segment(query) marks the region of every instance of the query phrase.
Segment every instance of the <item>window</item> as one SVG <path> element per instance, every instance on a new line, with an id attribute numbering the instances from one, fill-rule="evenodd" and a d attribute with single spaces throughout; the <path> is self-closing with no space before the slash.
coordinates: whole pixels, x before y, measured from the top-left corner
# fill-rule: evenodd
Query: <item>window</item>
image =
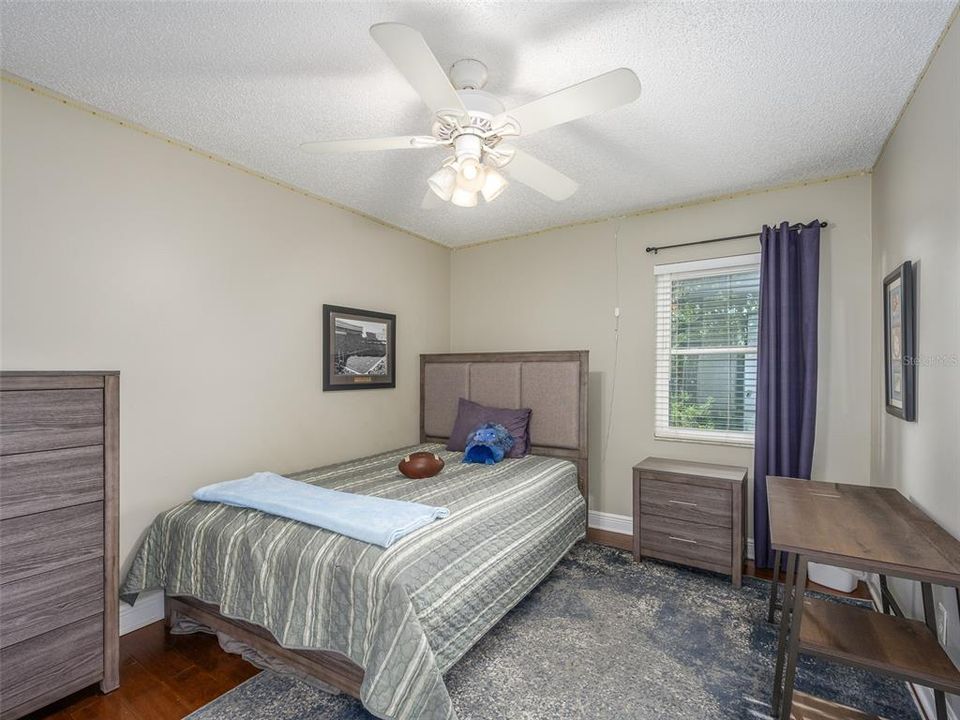
<path id="1" fill-rule="evenodd" d="M 656 413 L 655 436 L 661 438 L 749 445 L 754 442 L 760 259 L 757 254 L 656 266 Z"/>

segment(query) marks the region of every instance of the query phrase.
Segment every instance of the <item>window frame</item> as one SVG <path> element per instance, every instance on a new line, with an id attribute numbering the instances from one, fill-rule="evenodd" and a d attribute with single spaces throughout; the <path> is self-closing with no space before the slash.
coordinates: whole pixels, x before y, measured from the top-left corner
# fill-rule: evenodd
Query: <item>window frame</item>
<path id="1" fill-rule="evenodd" d="M 755 431 L 734 431 L 676 427 L 670 426 L 670 409 L 669 400 L 672 358 L 676 355 L 691 354 L 730 354 L 757 355 L 757 347 L 746 346 L 673 349 L 672 345 L 671 308 L 662 309 L 662 283 L 678 279 L 692 279 L 760 270 L 760 252 L 659 265 L 654 266 L 655 284 L 655 362 L 654 439 L 659 440 L 716 444 L 740 447 L 753 447 L 755 442 Z M 672 287 L 667 301 L 672 306 Z"/>

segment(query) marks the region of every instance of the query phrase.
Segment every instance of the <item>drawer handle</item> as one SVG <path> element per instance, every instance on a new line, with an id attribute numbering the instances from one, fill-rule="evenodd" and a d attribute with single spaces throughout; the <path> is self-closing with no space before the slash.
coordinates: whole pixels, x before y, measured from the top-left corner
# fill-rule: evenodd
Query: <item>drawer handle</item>
<path id="1" fill-rule="evenodd" d="M 697 503 L 690 502 L 686 501 L 672 500 L 667 501 L 671 504 L 687 506 L 692 507 L 697 507 Z"/>
<path id="2" fill-rule="evenodd" d="M 698 544 L 698 542 L 694 540 L 673 536 L 667 536 L 672 540 L 693 544 Z"/>

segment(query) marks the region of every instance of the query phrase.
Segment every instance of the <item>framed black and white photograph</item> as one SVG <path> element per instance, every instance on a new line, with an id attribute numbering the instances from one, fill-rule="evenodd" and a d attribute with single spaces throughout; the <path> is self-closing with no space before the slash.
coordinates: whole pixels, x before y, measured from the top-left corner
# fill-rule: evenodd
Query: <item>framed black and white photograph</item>
<path id="1" fill-rule="evenodd" d="M 396 316 L 392 314 L 324 304 L 323 309 L 323 390 L 340 390 L 394 388 L 396 383 Z"/>
<path id="2" fill-rule="evenodd" d="M 914 309 L 913 270 L 911 261 L 906 261 L 883 280 L 884 318 L 884 349 L 885 403 L 887 412 L 903 420 L 912 421 L 916 419 L 916 401 L 915 322 Z"/>

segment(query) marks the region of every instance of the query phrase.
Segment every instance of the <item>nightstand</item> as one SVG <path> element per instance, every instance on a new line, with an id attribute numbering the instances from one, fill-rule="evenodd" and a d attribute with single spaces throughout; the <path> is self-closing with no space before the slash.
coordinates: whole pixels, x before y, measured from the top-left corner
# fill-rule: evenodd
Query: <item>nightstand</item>
<path id="1" fill-rule="evenodd" d="M 746 546 L 746 468 L 653 457 L 649 457 L 633 467 L 633 482 L 634 556 L 636 560 L 648 557 L 723 573 L 730 574 L 734 586 L 740 587 Z"/>

